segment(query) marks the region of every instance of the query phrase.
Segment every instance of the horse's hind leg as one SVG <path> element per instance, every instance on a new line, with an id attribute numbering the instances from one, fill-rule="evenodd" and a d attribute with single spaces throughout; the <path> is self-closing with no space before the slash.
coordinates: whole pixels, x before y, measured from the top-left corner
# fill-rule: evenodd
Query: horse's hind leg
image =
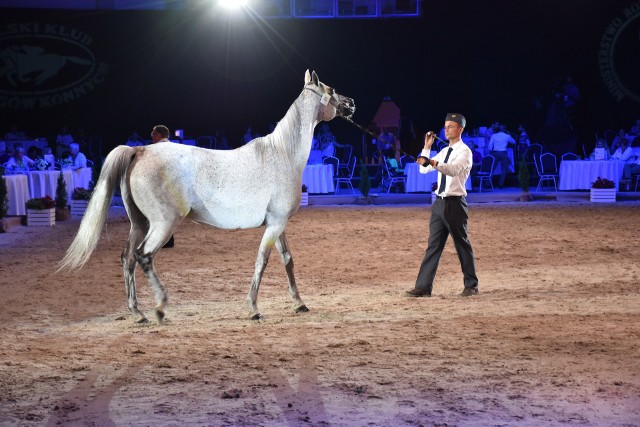
<path id="1" fill-rule="evenodd" d="M 144 241 L 134 252 L 134 256 L 136 260 L 141 266 L 154 292 L 156 302 L 155 313 L 159 322 L 162 322 L 165 316 L 165 308 L 167 301 L 167 293 L 158 276 L 155 271 L 153 262 L 155 255 L 168 239 L 172 232 L 172 225 L 167 223 L 152 225 Z"/>
<path id="2" fill-rule="evenodd" d="M 309 311 L 299 295 L 294 275 L 294 263 L 289 248 L 285 232 L 282 233 L 276 243 L 276 247 L 280 253 L 281 259 L 285 267 L 288 279 L 289 289 L 290 294 L 294 301 L 295 302 L 294 309 L 296 313 Z"/>
<path id="3" fill-rule="evenodd" d="M 128 308 L 135 318 L 135 322 L 140 323 L 146 323 L 148 320 L 144 314 L 137 308 L 137 299 L 135 273 L 135 269 L 137 264 L 134 254 L 134 250 L 142 240 L 145 233 L 141 230 L 132 224 L 132 226 L 127 244 L 121 255 L 124 276 L 125 288 L 127 296 L 127 302 Z"/>

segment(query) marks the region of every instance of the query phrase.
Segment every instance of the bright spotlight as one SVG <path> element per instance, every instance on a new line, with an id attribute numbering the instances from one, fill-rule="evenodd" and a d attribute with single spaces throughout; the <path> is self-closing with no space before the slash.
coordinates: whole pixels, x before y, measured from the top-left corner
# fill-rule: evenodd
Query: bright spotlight
<path id="1" fill-rule="evenodd" d="M 246 5 L 247 1 L 248 0 L 219 0 L 219 5 L 225 8 L 230 9 L 237 9 Z"/>

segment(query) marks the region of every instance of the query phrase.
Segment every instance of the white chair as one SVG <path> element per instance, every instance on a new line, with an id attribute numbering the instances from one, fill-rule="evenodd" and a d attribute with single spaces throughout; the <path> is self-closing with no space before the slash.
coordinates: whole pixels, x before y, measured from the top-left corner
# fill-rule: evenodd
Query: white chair
<path id="1" fill-rule="evenodd" d="M 337 178 L 339 178 L 339 172 L 340 162 L 338 158 L 333 156 L 324 156 L 322 162 L 324 165 L 329 164 L 333 165 L 333 177 L 334 183 Z"/>
<path id="2" fill-rule="evenodd" d="M 340 176 L 335 179 L 335 194 L 338 194 L 339 190 L 341 184 L 347 184 L 350 189 L 355 196 L 355 193 L 352 182 L 354 172 L 356 164 L 356 157 L 352 156 L 348 166 L 348 177 L 340 177 Z"/>
<path id="3" fill-rule="evenodd" d="M 396 159 L 385 159 L 384 163 L 385 175 L 386 175 L 383 179 L 383 188 L 386 188 L 386 192 L 390 193 L 391 188 L 395 185 L 401 183 L 406 193 L 406 177 L 403 175 L 404 171 L 398 167 Z"/>
<path id="4" fill-rule="evenodd" d="M 492 192 L 494 189 L 492 183 L 492 179 L 495 160 L 494 156 L 490 155 L 485 155 L 482 160 L 480 168 L 476 174 L 474 178 L 478 179 L 479 188 L 479 192 L 483 192 L 483 183 L 488 183 Z"/>
<path id="5" fill-rule="evenodd" d="M 540 176 L 538 184 L 536 191 L 540 191 L 540 189 L 544 187 L 543 183 L 546 181 L 553 182 L 554 188 L 557 193 L 557 185 L 558 171 L 556 157 L 553 153 L 545 153 L 540 156 Z"/>
<path id="6" fill-rule="evenodd" d="M 566 161 L 564 160 L 571 161 L 579 160 L 579 156 L 577 154 L 570 152 L 566 152 L 568 153 L 564 153 L 561 157 L 561 161 Z"/>

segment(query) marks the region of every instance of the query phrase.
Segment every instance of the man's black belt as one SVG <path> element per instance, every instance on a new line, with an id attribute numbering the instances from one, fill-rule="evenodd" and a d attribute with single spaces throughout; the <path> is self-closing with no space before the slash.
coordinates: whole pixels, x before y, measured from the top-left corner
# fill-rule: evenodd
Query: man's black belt
<path id="1" fill-rule="evenodd" d="M 438 195 L 439 196 L 435 196 L 439 199 L 446 200 L 444 199 L 454 200 L 458 200 L 464 197 L 465 196 L 447 196 L 443 197 Z"/>

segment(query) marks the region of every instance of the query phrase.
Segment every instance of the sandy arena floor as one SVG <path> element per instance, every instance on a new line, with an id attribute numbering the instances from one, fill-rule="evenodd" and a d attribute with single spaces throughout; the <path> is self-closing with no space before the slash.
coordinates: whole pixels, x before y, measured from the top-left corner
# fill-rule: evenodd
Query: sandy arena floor
<path id="1" fill-rule="evenodd" d="M 152 316 L 153 298 L 145 278 L 139 273 L 139 304 L 153 322 L 142 326 L 134 324 L 127 311 L 119 256 L 128 232 L 127 218 L 114 211 L 103 239 L 86 267 L 78 272 L 51 275 L 77 230 L 78 220 L 59 223 L 53 228 L 15 227 L 0 237 L 0 425 L 97 426 L 212 426 L 235 425 L 295 426 L 508 425 L 640 425 L 640 203 L 610 205 L 541 203 L 525 204 L 471 205 L 470 232 L 480 281 L 480 296 L 461 298 L 462 278 L 451 240 L 441 263 L 432 298 L 408 299 L 402 293 L 412 287 L 426 244 L 429 206 L 321 207 L 303 208 L 290 222 L 288 231 L 300 292 L 311 312 L 295 315 L 287 290 L 285 271 L 275 250 L 264 277 L 258 304 L 265 319 L 250 322 L 245 301 L 262 230 L 221 231 L 186 222 L 176 234 L 176 248 L 161 251 L 155 263 L 169 292 L 168 321 L 159 325 Z"/>

